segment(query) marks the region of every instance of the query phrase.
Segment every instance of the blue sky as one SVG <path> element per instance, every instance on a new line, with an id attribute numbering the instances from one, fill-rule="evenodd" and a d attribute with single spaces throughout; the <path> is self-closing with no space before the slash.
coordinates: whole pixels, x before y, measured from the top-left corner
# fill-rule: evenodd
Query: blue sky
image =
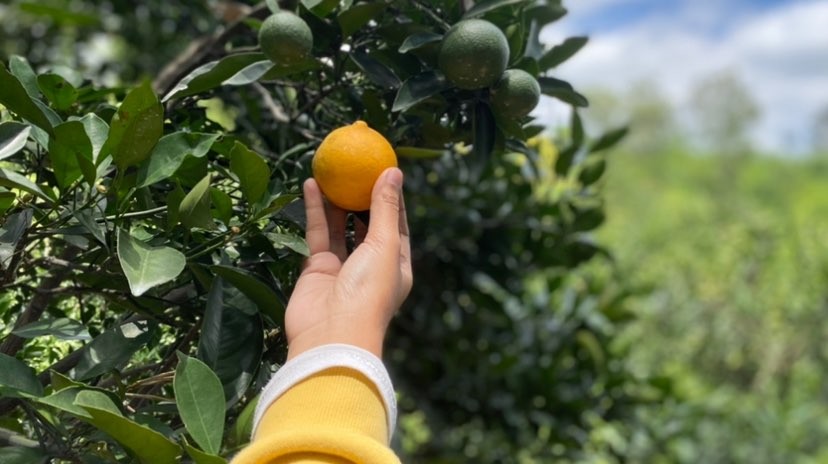
<path id="1" fill-rule="evenodd" d="M 759 105 L 762 116 L 752 135 L 757 146 L 768 151 L 783 153 L 804 153 L 810 148 L 811 130 L 816 112 L 828 105 L 828 0 L 570 0 L 565 3 L 571 14 L 542 31 L 542 40 L 551 46 L 572 35 L 590 35 L 590 43 L 577 55 L 554 72 L 556 76 L 571 80 L 580 89 L 605 88 L 621 92 L 644 79 L 653 81 L 676 108 L 680 116 L 687 113 L 689 94 L 695 82 L 717 73 L 732 72 L 743 82 Z M 552 124 L 566 120 L 566 107 L 546 100 L 537 114 Z"/>

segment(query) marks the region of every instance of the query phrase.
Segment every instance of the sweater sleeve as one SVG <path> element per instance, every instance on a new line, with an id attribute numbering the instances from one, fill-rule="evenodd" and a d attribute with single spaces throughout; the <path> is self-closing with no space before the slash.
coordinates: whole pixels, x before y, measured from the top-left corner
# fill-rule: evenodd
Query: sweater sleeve
<path id="1" fill-rule="evenodd" d="M 334 464 L 365 463 L 390 464 L 400 461 L 387 446 L 390 436 L 384 400 L 374 383 L 358 370 L 347 367 L 332 367 L 316 373 L 289 388 L 267 407 L 257 425 L 252 442 L 233 459 L 232 464 Z"/>

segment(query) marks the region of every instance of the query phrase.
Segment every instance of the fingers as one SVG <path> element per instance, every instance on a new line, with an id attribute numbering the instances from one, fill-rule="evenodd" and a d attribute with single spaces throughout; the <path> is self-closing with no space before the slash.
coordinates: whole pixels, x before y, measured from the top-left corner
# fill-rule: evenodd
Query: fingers
<path id="1" fill-rule="evenodd" d="M 375 184 L 372 193 L 371 207 L 370 212 L 371 218 L 366 237 L 366 242 L 371 242 L 380 247 L 383 252 L 399 252 L 400 234 L 401 190 L 403 179 L 402 172 L 397 168 L 389 168 L 382 173 Z"/>
<path id="2" fill-rule="evenodd" d="M 358 217 L 355 217 L 354 223 L 354 227 L 355 231 L 354 239 L 355 247 L 362 243 L 365 239 L 367 233 L 368 227 L 364 221 Z"/>
<path id="3" fill-rule="evenodd" d="M 411 262 L 411 252 L 410 239 L 405 202 L 402 192 L 400 190 L 399 211 L 398 217 L 400 240 L 400 266 L 406 290 L 405 292 L 406 296 L 412 285 L 413 281 Z"/>
<path id="4" fill-rule="evenodd" d="M 325 207 L 321 191 L 315 180 L 311 178 L 306 181 L 303 186 L 304 191 L 307 222 L 306 229 L 306 240 L 309 248 L 310 256 L 330 250 L 330 239 Z"/>

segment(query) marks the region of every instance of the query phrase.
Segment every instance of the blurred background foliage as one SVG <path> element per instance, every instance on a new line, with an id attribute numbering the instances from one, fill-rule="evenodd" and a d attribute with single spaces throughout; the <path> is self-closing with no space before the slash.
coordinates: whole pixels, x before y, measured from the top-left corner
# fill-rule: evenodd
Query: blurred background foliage
<path id="1" fill-rule="evenodd" d="M 828 295 L 828 189 L 824 181 L 828 168 L 825 157 L 800 160 L 756 156 L 743 136 L 756 111 L 733 77 L 723 74 L 700 84 L 696 123 L 688 126 L 658 95 L 657 86 L 646 82 L 622 95 L 593 88 L 583 124 L 591 135 L 630 123 L 633 129 L 619 149 L 557 173 L 561 153 L 579 134 L 580 121 L 529 141 L 544 162 L 537 173 L 520 153 L 499 159 L 479 182 L 456 157 L 404 162 L 418 279 L 414 294 L 389 334 L 387 359 L 400 392 L 401 419 L 394 445 L 406 462 L 443 463 L 479 462 L 818 463 L 828 459 L 828 384 L 825 380 Z M 250 4 L 207 2 L 39 0 L 0 4 L 0 59 L 24 55 L 37 71 L 49 70 L 115 88 L 163 75 L 165 64 L 250 10 Z M 256 96 L 229 91 L 207 104 L 211 119 L 229 131 L 273 130 L 256 110 Z M 78 345 L 45 342 L 29 344 L 19 356 L 40 371 Z M 11 293 L 0 295 L 0 310 L 7 325 L 19 301 Z M 254 32 L 240 32 L 234 46 L 255 47 Z M 158 356 L 151 347 L 136 354 L 135 365 Z M 606 168 L 605 180 L 587 189 L 579 189 L 583 178 L 600 178 Z M 19 429 L 20 417 L 3 417 L 4 428 Z M 100 320 L 89 328 L 95 336 L 105 324 Z M 277 147 L 276 135 L 263 145 Z"/>

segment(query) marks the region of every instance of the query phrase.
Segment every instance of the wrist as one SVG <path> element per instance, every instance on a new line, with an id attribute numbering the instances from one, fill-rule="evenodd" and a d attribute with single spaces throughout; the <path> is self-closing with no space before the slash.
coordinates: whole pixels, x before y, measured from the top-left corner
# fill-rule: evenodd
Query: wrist
<path id="1" fill-rule="evenodd" d="M 319 328 L 322 330 L 308 330 L 296 336 L 289 340 L 287 360 L 290 360 L 303 353 L 324 345 L 337 344 L 341 344 L 353 346 L 366 350 L 381 359 L 383 347 L 384 329 L 381 334 L 376 334 L 369 330 L 334 328 Z"/>

